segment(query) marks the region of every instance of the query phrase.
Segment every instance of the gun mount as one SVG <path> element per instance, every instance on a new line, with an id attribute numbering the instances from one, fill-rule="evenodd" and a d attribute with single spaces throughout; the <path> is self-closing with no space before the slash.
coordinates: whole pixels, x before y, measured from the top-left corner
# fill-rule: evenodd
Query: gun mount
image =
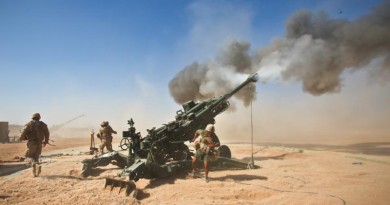
<path id="1" fill-rule="evenodd" d="M 228 99 L 244 87 L 250 83 L 258 81 L 258 75 L 256 73 L 251 75 L 242 83 L 229 93 L 217 98 L 212 98 L 208 100 L 196 103 L 192 100 L 182 105 L 184 110 L 178 110 L 176 113 L 176 120 L 168 123 L 156 129 L 155 127 L 147 130 L 148 133 L 146 137 L 133 143 L 131 153 L 134 157 L 143 158 L 147 158 L 149 154 L 150 154 L 156 164 L 164 164 L 169 159 L 177 160 L 190 159 L 188 147 L 183 143 L 190 140 L 191 140 L 196 130 L 205 128 L 209 124 L 215 124 L 215 117 L 226 110 L 230 106 Z M 133 136 L 131 130 L 123 132 L 123 136 Z"/>
<path id="2" fill-rule="evenodd" d="M 119 146 L 122 150 L 126 150 L 130 148 L 131 143 L 132 143 L 136 146 L 133 147 L 139 147 L 140 139 L 142 138 L 140 132 L 137 132 L 136 134 L 136 129 L 134 126 L 135 123 L 134 123 L 133 119 L 130 119 L 127 124 L 129 124 L 130 128 L 129 127 L 128 131 L 123 132 L 122 139 Z"/>
<path id="3" fill-rule="evenodd" d="M 236 93 L 250 83 L 258 81 L 258 75 L 256 73 L 251 75 L 242 83 L 230 92 L 222 96 L 199 102 L 189 101 L 183 105 L 183 109 L 176 112 L 176 120 L 168 123 L 156 129 L 155 127 L 147 130 L 148 133 L 143 139 L 139 133 L 135 133 L 134 123 L 132 119 L 127 122 L 130 126 L 129 131 L 123 131 L 123 138 L 130 139 L 126 145 L 128 149 L 127 165 L 122 172 L 118 174 L 119 178 L 106 178 L 106 186 L 110 185 L 112 190 L 114 186 L 119 186 L 120 190 L 126 186 L 126 195 L 129 195 L 132 190 L 136 185 L 132 182 L 143 178 L 150 179 L 171 176 L 181 170 L 191 169 L 191 157 L 193 154 L 188 147 L 184 143 L 191 140 L 196 130 L 203 129 L 209 124 L 215 124 L 215 117 L 226 110 L 230 105 L 228 100 Z M 230 159 L 231 155 L 230 149 L 225 144 L 218 148 L 216 161 L 209 165 L 222 168 L 232 167 L 245 168 L 258 168 L 258 166 Z M 84 162 L 84 167 L 93 167 Z"/>

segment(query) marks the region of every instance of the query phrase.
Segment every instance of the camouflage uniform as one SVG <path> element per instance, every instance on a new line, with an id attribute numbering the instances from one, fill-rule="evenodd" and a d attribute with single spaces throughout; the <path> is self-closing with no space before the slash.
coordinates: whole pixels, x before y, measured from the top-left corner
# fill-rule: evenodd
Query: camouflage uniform
<path id="1" fill-rule="evenodd" d="M 102 142 L 103 143 L 99 146 L 100 150 L 100 152 L 101 156 L 104 152 L 104 148 L 107 147 L 107 149 L 110 153 L 111 152 L 113 151 L 112 146 L 112 133 L 117 134 L 117 132 L 112 129 L 111 126 L 109 126 L 108 122 L 103 122 L 102 124 L 101 122 L 101 127 L 99 131 L 99 135 Z"/>
<path id="2" fill-rule="evenodd" d="M 196 153 L 192 161 L 192 177 L 195 177 L 194 178 L 199 174 L 199 170 L 197 168 L 197 164 L 198 160 L 203 158 L 204 170 L 205 175 L 204 180 L 207 182 L 205 183 L 209 182 L 208 176 L 209 170 L 209 161 L 212 160 L 216 159 L 217 154 L 214 148 L 220 146 L 220 142 L 218 138 L 215 133 L 215 129 L 213 124 L 208 124 L 205 130 L 197 130 L 192 141 L 194 141 L 198 138 L 201 138 L 199 143 L 195 145 L 196 151 Z"/>
<path id="3" fill-rule="evenodd" d="M 210 161 L 210 160 L 214 155 L 214 148 L 209 148 L 208 145 L 211 144 L 218 144 L 220 143 L 219 139 L 214 132 L 206 130 L 197 130 L 198 134 L 202 136 L 199 143 L 200 143 L 199 149 L 197 146 L 195 157 L 199 159 L 203 158 L 204 161 Z"/>
<path id="4" fill-rule="evenodd" d="M 25 154 L 25 157 L 31 158 L 31 164 L 33 168 L 33 173 L 34 177 L 39 176 L 39 175 L 41 171 L 41 167 L 39 164 L 39 157 L 41 153 L 43 143 L 44 145 L 48 144 L 50 134 L 47 126 L 44 122 L 40 121 L 39 122 L 40 117 L 39 113 L 35 113 L 32 118 L 33 120 L 26 124 L 21 134 L 20 141 L 24 140 L 28 140 L 27 145 L 27 150 Z"/>

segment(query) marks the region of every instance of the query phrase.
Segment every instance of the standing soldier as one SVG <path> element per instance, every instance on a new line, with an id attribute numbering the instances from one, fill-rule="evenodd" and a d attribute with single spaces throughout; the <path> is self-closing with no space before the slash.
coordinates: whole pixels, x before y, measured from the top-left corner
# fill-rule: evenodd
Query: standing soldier
<path id="1" fill-rule="evenodd" d="M 111 152 L 113 151 L 112 146 L 112 133 L 117 134 L 117 132 L 113 130 L 107 121 L 103 121 L 101 124 L 101 127 L 99 131 L 100 138 L 102 143 L 100 146 L 100 152 L 102 156 L 104 153 L 104 147 L 107 147 L 107 149 L 110 153 Z"/>
<path id="2" fill-rule="evenodd" d="M 32 120 L 28 123 L 26 124 L 21 134 L 20 141 L 24 140 L 28 140 L 27 145 L 27 150 L 25 154 L 25 157 L 27 157 L 31 159 L 31 164 L 34 178 L 40 175 L 41 171 L 41 167 L 39 161 L 39 157 L 41 153 L 42 149 L 42 147 L 45 147 L 48 143 L 50 134 L 47 126 L 44 122 L 40 121 L 39 121 L 41 117 L 39 113 L 35 113 L 34 115 L 33 113 Z"/>
<path id="3" fill-rule="evenodd" d="M 213 124 L 208 124 L 205 130 L 197 130 L 195 133 L 194 138 L 190 141 L 194 142 L 199 137 L 201 138 L 199 142 L 199 145 L 196 141 L 195 146 L 196 152 L 192 162 L 192 169 L 193 167 L 192 175 L 194 178 L 198 174 L 197 165 L 198 160 L 203 159 L 204 165 L 205 178 L 203 179 L 207 182 L 209 182 L 208 174 L 209 172 L 209 162 L 211 158 L 215 157 L 214 152 L 214 148 L 220 146 L 220 143 L 219 139 L 215 133 L 215 128 Z"/>

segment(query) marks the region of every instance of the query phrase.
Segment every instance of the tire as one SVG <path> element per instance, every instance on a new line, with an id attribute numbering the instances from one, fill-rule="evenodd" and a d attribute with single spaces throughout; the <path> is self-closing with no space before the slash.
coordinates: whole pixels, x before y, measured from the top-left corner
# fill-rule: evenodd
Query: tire
<path id="1" fill-rule="evenodd" d="M 123 150 L 127 150 L 129 148 L 130 144 L 130 140 L 127 138 L 123 138 L 120 143 L 119 147 Z"/>
<path id="2" fill-rule="evenodd" d="M 229 147 L 225 145 L 223 145 L 219 147 L 217 151 L 218 157 L 231 158 L 231 152 Z"/>
<path id="3" fill-rule="evenodd" d="M 192 159 L 189 153 L 190 153 L 188 146 L 184 144 L 180 145 L 180 147 L 178 147 L 177 151 L 173 153 L 173 159 L 176 160 L 188 160 Z"/>

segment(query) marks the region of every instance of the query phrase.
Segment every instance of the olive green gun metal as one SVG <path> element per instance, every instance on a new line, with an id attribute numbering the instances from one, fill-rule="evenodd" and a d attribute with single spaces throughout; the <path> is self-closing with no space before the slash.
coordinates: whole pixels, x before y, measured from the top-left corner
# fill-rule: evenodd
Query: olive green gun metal
<path id="1" fill-rule="evenodd" d="M 126 196 L 132 192 L 137 193 L 134 182 L 142 178 L 149 179 L 159 178 L 171 176 L 175 176 L 178 172 L 186 170 L 191 170 L 193 154 L 185 143 L 193 138 L 195 131 L 199 129 L 203 129 L 209 124 L 215 124 L 215 117 L 226 110 L 230 105 L 228 99 L 251 82 L 255 82 L 259 79 L 256 73 L 251 75 L 242 83 L 230 92 L 218 98 L 214 97 L 205 101 L 198 102 L 190 101 L 182 105 L 183 109 L 176 112 L 175 121 L 171 121 L 156 129 L 155 127 L 147 130 L 148 134 L 143 138 L 136 132 L 133 119 L 128 120 L 130 127 L 127 131 L 123 131 L 123 138 L 130 141 L 123 143 L 123 148 L 128 148 L 127 164 L 125 168 L 115 177 L 106 178 L 105 187 L 110 186 L 112 190 L 115 187 L 119 187 L 119 191 L 126 187 Z M 231 150 L 225 145 L 218 147 L 216 160 L 210 163 L 210 168 L 220 168 L 224 169 L 229 168 L 238 168 L 242 169 L 251 168 L 259 168 L 258 166 L 231 159 Z M 200 159 L 198 163 L 204 163 Z"/>

